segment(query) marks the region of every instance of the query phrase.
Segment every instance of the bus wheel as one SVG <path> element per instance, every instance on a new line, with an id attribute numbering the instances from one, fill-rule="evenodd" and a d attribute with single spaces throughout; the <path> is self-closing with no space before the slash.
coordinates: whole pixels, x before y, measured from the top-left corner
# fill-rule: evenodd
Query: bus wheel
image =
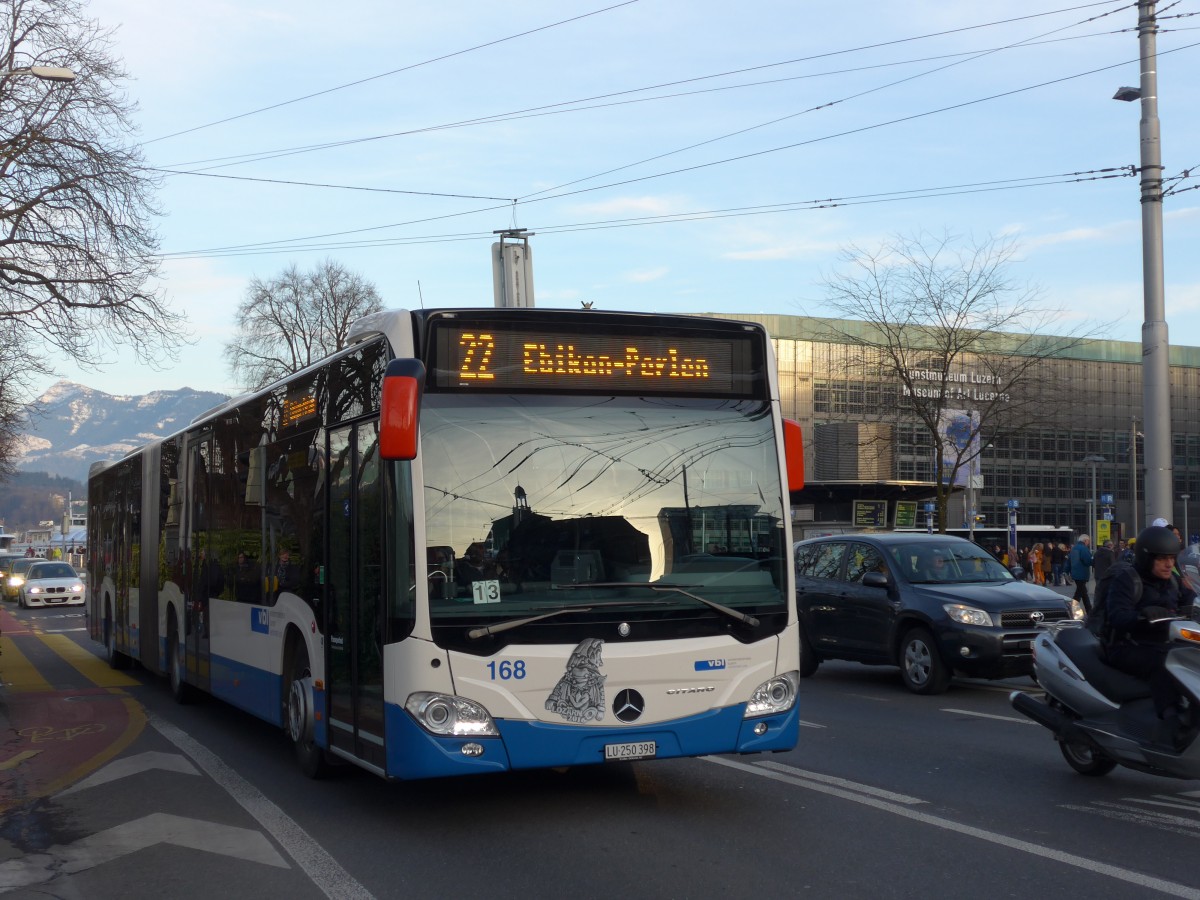
<path id="1" fill-rule="evenodd" d="M 106 604 L 103 624 L 107 664 L 114 670 L 123 670 L 129 667 L 131 660 L 129 656 L 117 650 L 115 646 L 115 624 L 113 620 L 111 605 Z"/>
<path id="2" fill-rule="evenodd" d="M 306 776 L 316 779 L 325 777 L 329 771 L 329 765 L 324 750 L 315 743 L 314 734 L 313 682 L 306 649 L 300 641 L 293 637 L 290 672 L 286 688 L 286 709 L 285 726 L 301 769 Z"/>
<path id="3" fill-rule="evenodd" d="M 193 687 L 185 681 L 184 660 L 181 651 L 175 616 L 173 611 L 169 613 L 168 634 L 168 675 L 171 693 L 176 703 L 187 704 L 193 701 L 194 697 Z"/>

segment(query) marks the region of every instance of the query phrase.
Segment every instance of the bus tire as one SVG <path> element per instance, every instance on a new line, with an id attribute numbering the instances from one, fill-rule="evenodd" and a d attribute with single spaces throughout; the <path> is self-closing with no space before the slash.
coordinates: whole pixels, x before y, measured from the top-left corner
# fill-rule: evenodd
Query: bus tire
<path id="1" fill-rule="evenodd" d="M 289 652 L 284 655 L 289 669 L 285 685 L 285 714 L 284 725 L 302 772 L 308 777 L 314 779 L 324 778 L 329 774 L 330 766 L 324 749 L 317 745 L 314 736 L 315 711 L 313 707 L 312 677 L 307 651 L 302 640 L 293 633 L 288 640 Z"/>
<path id="2" fill-rule="evenodd" d="M 177 704 L 188 704 L 193 702 L 195 695 L 193 687 L 187 683 L 184 668 L 184 660 L 180 650 L 180 644 L 175 614 L 172 609 L 168 614 L 167 661 L 167 671 L 171 695 Z"/>
<path id="3" fill-rule="evenodd" d="M 132 659 L 127 655 L 117 650 L 115 644 L 115 625 L 112 613 L 111 603 L 106 602 L 103 624 L 106 657 L 109 667 L 115 670 L 123 670 L 129 668 Z"/>

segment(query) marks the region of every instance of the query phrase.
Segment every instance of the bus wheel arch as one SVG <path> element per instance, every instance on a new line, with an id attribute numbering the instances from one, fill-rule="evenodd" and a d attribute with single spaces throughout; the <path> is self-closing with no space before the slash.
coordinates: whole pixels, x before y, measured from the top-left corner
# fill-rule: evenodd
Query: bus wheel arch
<path id="1" fill-rule="evenodd" d="M 321 778 L 327 775 L 330 767 L 325 751 L 315 742 L 315 713 L 313 695 L 313 680 L 308 650 L 302 633 L 294 626 L 289 626 L 285 632 L 283 666 L 283 721 L 284 729 L 292 743 L 301 770 L 310 778 Z"/>
<path id="2" fill-rule="evenodd" d="M 186 681 L 185 662 L 181 652 L 181 646 L 176 609 L 173 604 L 168 606 L 167 615 L 167 673 L 172 697 L 178 704 L 188 704 L 195 698 L 194 689 Z"/>

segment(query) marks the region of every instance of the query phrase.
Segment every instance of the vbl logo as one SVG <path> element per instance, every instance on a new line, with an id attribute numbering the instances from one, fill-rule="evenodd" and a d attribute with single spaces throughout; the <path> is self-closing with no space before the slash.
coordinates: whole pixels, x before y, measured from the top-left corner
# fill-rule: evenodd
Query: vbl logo
<path id="1" fill-rule="evenodd" d="M 265 634 L 269 633 L 269 608 L 251 608 L 251 625 L 252 631 Z"/>

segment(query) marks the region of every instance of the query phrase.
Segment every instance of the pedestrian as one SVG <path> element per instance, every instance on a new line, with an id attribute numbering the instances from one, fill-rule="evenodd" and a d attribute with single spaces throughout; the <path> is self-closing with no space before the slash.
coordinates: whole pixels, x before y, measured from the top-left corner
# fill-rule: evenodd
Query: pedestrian
<path id="1" fill-rule="evenodd" d="M 1053 584 L 1053 560 L 1054 546 L 1053 542 L 1047 542 L 1043 547 L 1041 555 L 1042 583 L 1048 586 Z"/>
<path id="2" fill-rule="evenodd" d="M 1042 586 L 1045 582 L 1045 570 L 1043 567 L 1043 560 L 1044 548 L 1042 542 L 1038 542 L 1033 545 L 1030 554 L 1030 567 L 1032 571 L 1034 583 Z M 1047 556 L 1045 565 L 1049 565 Z"/>
<path id="3" fill-rule="evenodd" d="M 1059 542 L 1052 545 L 1051 554 L 1051 562 L 1052 584 L 1056 586 L 1060 585 L 1064 583 L 1064 568 L 1066 563 L 1067 555 L 1065 545 Z"/>
<path id="4" fill-rule="evenodd" d="M 1095 579 L 1097 583 L 1114 563 L 1116 559 L 1116 555 L 1111 540 L 1104 542 L 1101 546 L 1097 548 L 1093 556 L 1093 570 Z"/>
<path id="5" fill-rule="evenodd" d="M 1091 540 L 1089 535 L 1081 535 L 1071 550 L 1068 557 L 1070 574 L 1075 583 L 1075 590 L 1073 594 L 1073 599 L 1081 603 L 1085 612 L 1090 611 L 1090 600 L 1088 592 L 1088 583 L 1094 561 L 1090 547 Z"/>

